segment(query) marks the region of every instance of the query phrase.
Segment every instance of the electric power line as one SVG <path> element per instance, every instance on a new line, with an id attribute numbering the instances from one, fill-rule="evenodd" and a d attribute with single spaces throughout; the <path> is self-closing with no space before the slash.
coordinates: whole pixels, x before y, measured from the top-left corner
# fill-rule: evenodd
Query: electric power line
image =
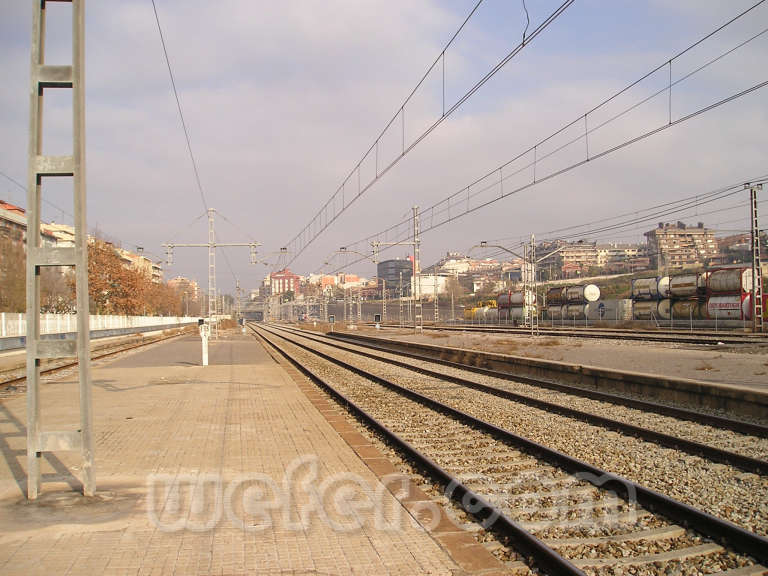
<path id="1" fill-rule="evenodd" d="M 585 158 L 537 178 L 536 171 L 537 162 L 583 138 L 588 145 L 589 132 L 600 129 L 605 123 L 589 131 L 586 123 L 588 115 L 610 102 L 652 74 L 670 65 L 674 59 L 678 58 L 747 14 L 767 0 L 761 0 L 704 36 L 679 53 L 587 112 L 520 154 L 476 179 L 471 183 L 420 212 L 423 223 L 420 233 L 425 233 L 490 205 L 500 200 L 570 171 L 596 159 L 601 158 L 691 119 L 762 88 L 768 85 L 768 81 L 763 81 L 704 106 L 673 120 L 670 109 L 669 121 L 638 135 L 630 138 L 590 156 L 587 145 Z M 356 242 L 347 244 L 352 249 L 383 237 L 387 240 L 405 241 L 410 238 L 410 220 L 404 220 L 384 230 Z M 536 155 L 538 148 L 580 122 L 584 123 L 583 133 L 542 158 Z M 533 171 L 533 180 L 511 190 L 504 191 L 503 182 L 532 167 Z M 767 28 L 698 67 L 682 79 L 689 77 L 764 34 Z M 488 200 L 470 207 L 471 199 L 486 191 L 498 188 L 502 190 Z M 514 162 L 528 156 L 534 159 L 511 174 L 503 175 L 502 171 Z M 469 190 L 498 173 L 498 178 L 471 194 Z M 609 120 L 613 121 L 641 105 L 635 104 Z M 671 94 L 672 81 L 670 77 L 668 88 Z M 652 97 L 664 93 L 657 91 Z M 646 97 L 641 103 L 648 102 Z"/>
<path id="2" fill-rule="evenodd" d="M 155 0 L 151 0 L 164 55 L 168 70 L 173 91 L 188 150 L 201 200 L 206 211 L 209 209 L 207 204 L 196 161 L 193 153 L 187 126 L 184 117 L 177 89 L 162 30 L 155 2 Z"/>
<path id="3" fill-rule="evenodd" d="M 42 201 L 62 214 L 67 216 L 74 221 L 74 216 L 57 205 L 42 197 Z M 0 170 L 0 175 L 8 180 L 19 188 L 26 193 L 27 192 L 27 188 L 17 180 L 5 173 Z"/>
<path id="4" fill-rule="evenodd" d="M 445 105 L 445 53 L 452 43 L 481 4 L 481 0 L 475 6 L 459 28 L 446 45 L 373 143 L 336 190 L 304 228 L 286 244 L 292 257 L 287 264 L 291 263 L 350 206 L 378 181 L 406 155 L 430 134 L 447 118 L 454 112 L 570 6 L 576 0 L 566 0 L 527 36 L 509 52 L 463 95 L 446 110 Z M 442 61 L 442 97 L 443 101 L 442 114 L 418 136 L 406 146 L 405 139 L 405 107 L 429 75 Z M 378 164 L 378 153 L 380 140 L 399 118 L 402 122 L 402 152 L 380 170 Z M 361 184 L 361 168 L 366 159 L 375 151 L 376 158 L 375 177 L 365 184 Z M 346 197 L 346 186 L 354 177 L 357 173 L 357 190 L 348 201 Z M 337 211 L 336 204 L 340 195 L 342 207 Z M 333 207 L 333 214 L 329 217 L 327 211 L 329 207 Z M 525 9 L 526 17 L 529 21 L 527 9 Z"/>
<path id="5" fill-rule="evenodd" d="M 659 212 L 644 217 L 630 220 L 612 226 L 597 230 L 591 229 L 563 236 L 552 236 L 545 232 L 536 234 L 537 242 L 550 242 L 583 239 L 597 240 L 608 237 L 615 238 L 615 231 L 626 229 L 659 218 Z M 663 214 L 667 215 L 676 214 L 681 217 L 680 213 L 694 210 L 706 204 L 724 199 L 744 191 L 743 182 L 726 188 L 714 191 L 722 195 L 699 202 L 694 206 L 688 205 Z M 736 204 L 690 215 L 704 216 L 723 213 L 750 206 L 749 201 Z M 495 250 L 484 255 L 488 258 L 493 258 L 504 254 L 503 250 Z M 658 208 L 667 206 L 672 203 L 663 203 L 637 212 L 646 212 Z M 714 194 L 710 192 L 702 195 L 693 196 L 675 202 L 679 203 L 685 200 L 706 197 Z M 754 184 L 768 182 L 768 177 L 762 177 L 749 182 Z M 596 222 L 606 222 L 618 218 L 614 216 L 580 226 L 590 225 Z M 517 246 L 522 247 L 526 242 L 520 236 Z M 738 219 L 717 223 L 719 224 L 741 221 L 744 219 Z M 502 243 L 506 239 L 492 240 L 488 243 Z M 768 202 L 768 199 L 757 202 L 761 204 Z M 575 229 L 579 226 L 571 226 Z"/>

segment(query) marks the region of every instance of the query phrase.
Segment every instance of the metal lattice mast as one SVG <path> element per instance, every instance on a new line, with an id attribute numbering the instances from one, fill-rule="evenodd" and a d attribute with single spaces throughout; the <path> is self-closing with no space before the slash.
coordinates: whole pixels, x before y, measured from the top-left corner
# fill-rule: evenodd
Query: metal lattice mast
<path id="1" fill-rule="evenodd" d="M 215 254 L 215 237 L 214 220 L 215 210 L 209 207 L 208 212 L 208 303 L 209 321 L 211 329 L 211 338 L 217 338 L 218 332 L 215 321 L 217 312 L 216 299 L 216 277 Z"/>
<path id="2" fill-rule="evenodd" d="M 414 333 L 423 329 L 423 322 L 420 283 L 421 276 L 420 269 L 420 249 L 419 226 L 419 206 L 413 206 L 413 231 L 414 241 L 413 245 L 414 253 L 413 271 L 414 283 L 414 292 L 413 296 L 414 306 Z"/>
<path id="3" fill-rule="evenodd" d="M 349 309 L 349 288 L 347 288 L 347 278 L 345 274 L 344 279 L 344 324 L 349 324 L 349 318 L 347 314 L 347 310 Z"/>
<path id="4" fill-rule="evenodd" d="M 224 243 L 216 242 L 215 235 L 215 209 L 209 207 L 207 211 L 208 217 L 208 243 L 166 243 L 161 245 L 166 248 L 166 263 L 170 266 L 173 262 L 173 250 L 177 247 L 203 247 L 208 249 L 208 314 L 211 333 L 211 338 L 215 338 L 218 334 L 216 318 L 217 310 L 216 277 L 216 247 L 250 247 L 250 264 L 256 264 L 256 248 L 262 244 L 258 242 L 240 243 Z"/>
<path id="5" fill-rule="evenodd" d="M 752 256 L 752 277 L 753 281 L 752 302 L 752 310 L 753 332 L 762 332 L 764 329 L 763 314 L 763 301 L 762 276 L 760 246 L 760 232 L 758 216 L 758 191 L 762 189 L 762 184 L 750 187 L 751 230 Z"/>
<path id="6" fill-rule="evenodd" d="M 534 234 L 531 234 L 530 256 L 532 277 L 531 279 L 532 293 L 528 307 L 530 311 L 531 332 L 532 336 L 538 334 L 538 308 L 536 298 L 537 289 L 536 268 L 536 253 L 535 238 Z M 526 305 L 526 299 L 528 299 L 528 295 L 524 292 L 523 304 Z"/>
<path id="7" fill-rule="evenodd" d="M 33 4 L 33 26 L 31 38 L 31 71 L 28 163 L 26 296 L 27 414 L 28 499 L 37 499 L 41 485 L 41 461 L 43 452 L 64 451 L 80 451 L 82 458 L 82 482 L 84 495 L 93 495 L 95 491 L 93 464 L 92 415 L 90 360 L 88 269 L 88 247 L 86 213 L 84 63 L 84 0 L 72 0 L 72 65 L 45 65 L 46 0 L 36 0 Z M 40 402 L 40 360 L 46 358 L 65 358 L 78 357 L 80 429 L 67 431 L 43 431 Z M 63 340 L 40 340 L 40 318 L 41 270 L 42 266 L 71 266 L 75 267 L 77 328 L 76 338 Z M 71 177 L 73 182 L 75 246 L 54 248 L 40 245 L 42 182 L 47 177 Z M 72 155 L 48 156 L 42 154 L 43 113 L 43 96 L 46 89 L 72 89 L 73 132 Z"/>
<path id="8" fill-rule="evenodd" d="M 361 288 L 359 288 L 357 292 L 357 296 L 356 300 L 357 304 L 357 321 L 358 323 L 362 323 L 362 301 Z"/>
<path id="9" fill-rule="evenodd" d="M 236 280 L 236 316 L 238 323 L 241 316 L 241 289 L 240 285 L 239 280 Z"/>
<path id="10" fill-rule="evenodd" d="M 526 325 L 528 321 L 528 315 L 526 311 L 526 299 L 529 289 L 528 275 L 529 273 L 529 267 L 528 246 L 524 244 L 523 247 L 523 257 L 522 280 L 523 305 L 522 314 L 522 320 L 524 325 Z"/>
<path id="11" fill-rule="evenodd" d="M 327 303 L 327 299 L 328 297 L 326 293 L 324 292 L 322 296 L 321 303 L 321 310 L 323 321 L 327 323 L 328 322 Z"/>
<path id="12" fill-rule="evenodd" d="M 433 281 L 434 303 L 434 323 L 436 326 L 439 322 L 439 310 L 438 289 L 436 268 L 436 264 L 433 273 Z"/>
<path id="13" fill-rule="evenodd" d="M 382 283 L 382 317 L 381 319 L 382 323 L 386 323 L 387 307 L 387 298 L 386 281 L 383 279 L 381 279 Z"/>

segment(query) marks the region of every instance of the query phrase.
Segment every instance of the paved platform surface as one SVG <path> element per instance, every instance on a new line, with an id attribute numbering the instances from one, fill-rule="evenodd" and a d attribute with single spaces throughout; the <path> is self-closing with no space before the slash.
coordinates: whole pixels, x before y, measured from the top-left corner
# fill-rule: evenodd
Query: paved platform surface
<path id="1" fill-rule="evenodd" d="M 464 573 L 434 537 L 416 522 L 285 372 L 253 338 L 237 334 L 212 344 L 209 367 L 199 367 L 199 338 L 183 337 L 93 365 L 97 495 L 89 500 L 76 492 L 79 459 L 76 453 L 46 454 L 43 461 L 44 482 L 40 499 L 32 504 L 24 498 L 26 483 L 25 397 L 21 395 L 0 401 L 0 574 L 457 574 Z M 42 385 L 43 429 L 77 429 L 76 419 L 67 414 L 78 405 L 75 379 L 71 377 Z"/>

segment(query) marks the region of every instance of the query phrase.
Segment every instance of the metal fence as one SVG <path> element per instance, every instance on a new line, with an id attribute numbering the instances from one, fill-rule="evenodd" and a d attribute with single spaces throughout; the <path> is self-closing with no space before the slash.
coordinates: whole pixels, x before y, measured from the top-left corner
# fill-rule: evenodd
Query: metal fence
<path id="1" fill-rule="evenodd" d="M 100 330 L 142 328 L 157 326 L 181 325 L 197 321 L 197 317 L 135 316 L 100 315 L 90 315 L 90 327 L 92 331 Z M 76 315 L 66 314 L 41 314 L 41 334 L 71 333 L 76 331 Z M 13 313 L 1 312 L 0 317 L 0 337 L 17 337 L 26 335 L 26 315 L 22 313 Z"/>

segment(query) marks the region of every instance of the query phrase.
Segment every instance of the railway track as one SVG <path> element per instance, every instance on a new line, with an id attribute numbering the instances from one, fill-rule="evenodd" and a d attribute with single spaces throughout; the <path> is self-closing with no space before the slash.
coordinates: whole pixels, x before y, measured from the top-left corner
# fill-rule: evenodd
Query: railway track
<path id="1" fill-rule="evenodd" d="M 768 477 L 756 474 L 678 449 L 668 448 L 642 435 L 608 430 L 603 426 L 505 398 L 468 388 L 442 377 L 435 377 L 412 372 L 418 363 L 409 361 L 408 369 L 392 366 L 390 361 L 394 355 L 378 352 L 375 360 L 361 357 L 353 352 L 337 350 L 315 341 L 309 344 L 341 359 L 367 366 L 369 371 L 394 378 L 403 385 L 508 429 L 597 466 L 608 469 L 692 505 L 708 511 L 768 537 Z M 764 460 L 768 451 L 768 443 L 764 438 L 750 437 L 714 427 L 706 427 L 613 406 L 581 406 L 599 415 L 609 415 L 614 419 L 625 419 L 646 429 L 652 428 L 677 437 L 705 443 L 714 447 Z M 507 380 L 496 383 L 482 378 L 481 383 L 516 389 L 514 382 Z M 568 406 L 574 399 L 564 398 L 559 402 Z M 528 394 L 536 394 L 537 390 L 528 390 Z"/>
<path id="2" fill-rule="evenodd" d="M 510 381 L 565 394 L 571 397 L 579 397 L 616 406 L 624 406 L 644 412 L 657 414 L 694 422 L 710 426 L 768 439 L 768 426 L 760 424 L 721 416 L 707 412 L 683 408 L 622 395 L 614 394 L 534 377 L 517 375 L 497 370 L 455 362 L 406 350 L 397 340 L 390 340 L 384 345 L 378 345 L 344 333 L 333 333 L 330 337 L 384 353 L 395 354 L 420 361 L 467 372 L 472 372 L 497 379 Z M 570 397 L 569 402 L 574 401 Z"/>
<path id="3" fill-rule="evenodd" d="M 379 433 L 448 490 L 447 494 L 485 527 L 509 539 L 512 546 L 531 560 L 532 564 L 550 574 L 725 574 L 729 576 L 754 576 L 767 570 L 756 562 L 768 563 L 768 540 L 731 523 L 519 435 L 469 413 L 320 350 L 295 335 L 252 327 L 255 333 L 362 420 Z"/>
<path id="4" fill-rule="evenodd" d="M 93 351 L 91 355 L 91 360 L 96 360 L 112 356 L 121 353 L 179 336 L 186 332 L 180 332 L 167 336 L 162 336 L 138 343 L 122 344 L 118 344 L 113 347 L 111 346 L 103 350 Z M 8 369 L 0 372 L 0 391 L 5 390 L 26 382 L 25 366 Z M 40 372 L 41 376 L 54 374 L 78 366 L 78 361 L 72 361 L 43 368 Z"/>
<path id="5" fill-rule="evenodd" d="M 768 438 L 768 427 L 750 425 L 745 428 L 761 433 L 754 438 L 743 430 L 738 430 L 745 437 L 704 429 L 699 426 L 681 426 L 669 418 L 657 419 L 655 428 L 637 424 L 643 416 L 635 414 L 634 422 L 602 415 L 613 408 L 602 403 L 590 406 L 591 411 L 573 407 L 573 397 L 562 396 L 557 402 L 545 399 L 540 395 L 523 394 L 512 390 L 505 386 L 505 382 L 494 382 L 484 383 L 461 374 L 460 370 L 436 370 L 435 365 L 424 359 L 417 364 L 404 361 L 392 352 L 376 347 L 374 353 L 362 345 L 338 342 L 334 339 L 287 328 L 280 327 L 285 331 L 337 349 L 375 360 L 382 361 L 412 371 L 497 397 L 577 419 L 598 426 L 691 454 L 702 456 L 712 461 L 734 466 L 750 472 L 768 475 L 768 461 L 764 460 L 768 450 L 768 443 L 757 438 Z M 685 436 L 668 434 L 669 427 L 676 426 L 688 432 Z M 701 437 L 715 437 L 715 442 L 722 446 L 715 446 L 697 440 Z M 740 428 L 741 422 L 728 420 L 731 429 Z M 732 447 L 727 450 L 723 445 Z"/>
<path id="6" fill-rule="evenodd" d="M 761 334 L 746 334 L 702 332 L 665 332 L 661 329 L 656 331 L 640 330 L 607 329 L 566 327 L 558 328 L 539 327 L 538 334 L 545 336 L 555 336 L 600 339 L 610 339 L 694 345 L 762 345 L 768 346 L 768 336 Z M 422 326 L 424 330 L 435 331 L 519 334 L 531 334 L 531 328 L 497 325 L 467 325 Z M 384 324 L 383 328 L 401 328 L 397 324 Z"/>

